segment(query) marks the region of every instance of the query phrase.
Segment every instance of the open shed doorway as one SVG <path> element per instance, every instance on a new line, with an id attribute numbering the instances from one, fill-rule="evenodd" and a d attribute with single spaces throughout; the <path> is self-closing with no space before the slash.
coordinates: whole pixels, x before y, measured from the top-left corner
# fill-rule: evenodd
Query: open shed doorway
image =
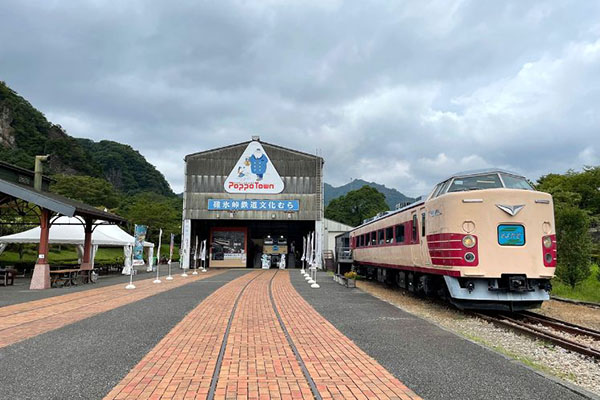
<path id="1" fill-rule="evenodd" d="M 233 221 L 211 220 L 192 220 L 192 249 L 196 242 L 196 235 L 199 242 L 207 239 L 208 249 L 207 259 L 209 267 L 230 267 L 261 268 L 260 258 L 265 247 L 265 239 L 285 237 L 287 247 L 286 260 L 286 268 L 300 268 L 303 249 L 303 237 L 315 230 L 315 221 Z"/>

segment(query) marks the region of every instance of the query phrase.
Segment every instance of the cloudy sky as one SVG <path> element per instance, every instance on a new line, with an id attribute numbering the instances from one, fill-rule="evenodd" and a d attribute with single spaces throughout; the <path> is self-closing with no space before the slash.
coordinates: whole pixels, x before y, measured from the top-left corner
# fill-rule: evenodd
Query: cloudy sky
<path id="1" fill-rule="evenodd" d="M 356 177 L 375 181 L 417 196 L 448 174 L 460 170 L 497 166 L 517 171 L 534 179 L 543 174 L 600 163 L 600 1 L 450 1 L 365 1 L 294 0 L 218 1 L 44 1 L 3 0 L 0 5 L 0 77 L 55 123 L 61 124 L 71 136 L 115 140 L 132 145 L 164 174 L 176 192 L 182 191 L 184 156 L 189 153 L 248 140 L 258 134 L 265 141 L 313 153 L 319 151 L 326 160 L 326 181 L 338 186 Z"/>

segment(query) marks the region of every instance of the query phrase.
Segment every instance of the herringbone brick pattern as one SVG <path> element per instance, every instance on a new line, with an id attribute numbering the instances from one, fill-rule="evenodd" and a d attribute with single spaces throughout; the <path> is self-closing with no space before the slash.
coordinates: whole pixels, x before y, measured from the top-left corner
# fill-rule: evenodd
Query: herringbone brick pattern
<path id="1" fill-rule="evenodd" d="M 305 301 L 291 285 L 289 274 L 276 274 L 273 284 L 273 295 L 280 314 L 299 352 L 323 399 L 418 399 L 420 398 L 378 363 L 338 330 Z"/>
<path id="2" fill-rule="evenodd" d="M 223 363 L 219 376 L 217 389 L 215 398 L 238 399 L 312 399 L 313 396 L 307 381 L 278 321 L 270 301 L 268 287 L 274 272 L 270 271 L 261 275 L 249 285 L 242 295 L 232 323 Z"/>
<path id="3" fill-rule="evenodd" d="M 174 280 L 170 281 L 163 279 L 161 284 L 152 283 L 153 279 L 146 279 L 135 282 L 136 289 L 130 290 L 125 289 L 125 283 L 52 297 L 40 300 L 17 304 L 0 308 L 0 348 L 38 335 L 116 308 L 199 280 L 214 276 L 223 272 L 218 270 L 199 275 L 191 275 L 186 278 L 176 276 Z"/>
<path id="4" fill-rule="evenodd" d="M 229 283 L 209 296 L 164 337 L 161 341 L 107 396 L 106 400 L 131 399 L 207 399 L 219 353 L 236 300 L 239 296 L 237 308 L 234 312 L 214 395 L 215 399 L 303 399 L 314 398 L 310 387 L 277 319 L 269 295 L 269 286 L 271 278 L 274 301 L 285 325 L 322 397 L 328 399 L 420 399 L 416 395 L 321 316 L 298 294 L 291 284 L 288 272 L 254 271 Z"/>
<path id="5" fill-rule="evenodd" d="M 106 397 L 108 399 L 203 399 L 207 396 L 220 349 L 229 319 L 237 297 L 249 281 L 261 272 L 252 272 L 234 280 L 213 293 L 196 307 L 157 344 Z"/>

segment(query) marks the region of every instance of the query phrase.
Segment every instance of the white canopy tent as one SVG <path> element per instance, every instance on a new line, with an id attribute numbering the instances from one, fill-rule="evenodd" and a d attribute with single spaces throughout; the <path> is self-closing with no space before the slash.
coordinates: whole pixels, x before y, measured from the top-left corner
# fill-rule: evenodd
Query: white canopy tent
<path id="1" fill-rule="evenodd" d="M 70 244 L 78 246 L 78 251 L 82 252 L 85 236 L 84 227 L 81 220 L 76 217 L 57 216 L 52 219 L 49 231 L 49 244 Z M 92 257 L 92 264 L 98 247 L 123 247 L 126 261 L 127 259 L 127 247 L 132 247 L 134 243 L 134 237 L 126 232 L 117 225 L 102 224 L 102 221 L 97 221 L 97 225 L 93 231 L 92 236 L 92 244 L 93 248 Z M 10 235 L 0 237 L 0 255 L 8 244 L 16 244 L 39 243 L 40 237 L 40 228 L 39 226 L 26 231 Z M 144 242 L 144 247 L 148 249 L 148 257 L 151 264 L 154 250 L 154 244 L 150 242 Z M 125 264 L 127 268 L 127 261 Z"/>

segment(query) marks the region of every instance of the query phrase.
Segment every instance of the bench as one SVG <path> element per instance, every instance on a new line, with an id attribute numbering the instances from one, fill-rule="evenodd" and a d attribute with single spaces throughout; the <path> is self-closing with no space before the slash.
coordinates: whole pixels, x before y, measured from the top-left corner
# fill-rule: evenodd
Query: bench
<path id="1" fill-rule="evenodd" d="M 58 287 L 58 283 L 62 281 L 62 286 L 68 286 L 77 285 L 76 280 L 81 269 L 61 269 L 57 270 L 50 270 L 51 284 L 52 287 Z"/>
<path id="2" fill-rule="evenodd" d="M 18 270 L 6 268 L 8 269 L 0 269 L 0 283 L 4 286 L 13 285 L 14 283 L 14 279 L 17 273 L 17 271 Z"/>

